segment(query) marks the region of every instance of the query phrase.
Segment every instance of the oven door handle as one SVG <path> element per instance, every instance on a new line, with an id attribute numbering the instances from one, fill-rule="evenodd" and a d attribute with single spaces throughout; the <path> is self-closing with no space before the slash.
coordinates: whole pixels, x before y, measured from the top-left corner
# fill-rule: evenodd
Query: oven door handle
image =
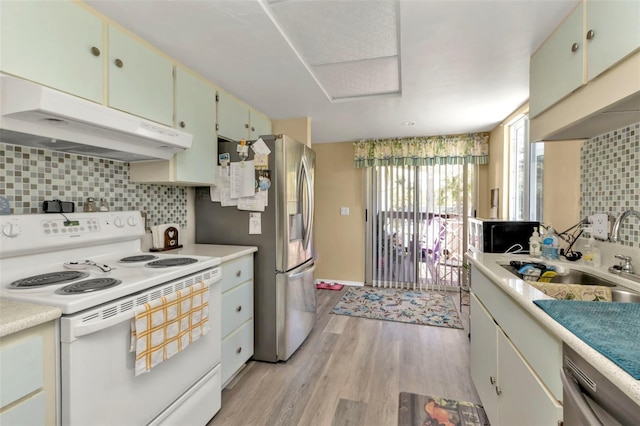
<path id="1" fill-rule="evenodd" d="M 573 402 L 577 408 L 578 413 L 574 413 L 580 418 L 580 423 L 582 424 L 594 426 L 602 426 L 602 422 L 597 416 L 587 402 L 576 381 L 566 367 L 561 369 L 561 379 L 567 399 Z"/>
<path id="2" fill-rule="evenodd" d="M 77 324 L 73 326 L 72 330 L 73 338 L 77 338 L 100 331 L 122 322 L 128 319 L 134 318 L 134 314 L 133 309 L 108 318 L 97 321 L 84 324 Z"/>

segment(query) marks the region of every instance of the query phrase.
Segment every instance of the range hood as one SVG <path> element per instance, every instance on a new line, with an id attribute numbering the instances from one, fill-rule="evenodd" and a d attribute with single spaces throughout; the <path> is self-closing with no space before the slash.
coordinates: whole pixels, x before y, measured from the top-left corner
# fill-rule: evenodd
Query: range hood
<path id="1" fill-rule="evenodd" d="M 163 159 L 169 159 L 176 153 L 191 147 L 192 135 L 142 118 L 24 80 L 6 75 L 0 74 L 0 92 L 2 96 L 0 107 L 0 142 L 111 159 L 127 162 Z"/>

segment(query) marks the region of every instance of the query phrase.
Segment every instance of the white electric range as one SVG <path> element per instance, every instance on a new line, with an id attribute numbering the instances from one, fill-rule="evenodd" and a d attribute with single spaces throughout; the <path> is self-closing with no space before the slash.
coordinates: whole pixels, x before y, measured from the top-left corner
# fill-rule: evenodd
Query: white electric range
<path id="1" fill-rule="evenodd" d="M 16 301 L 59 307 L 63 314 L 59 322 L 61 401 L 59 418 L 62 424 L 159 424 L 163 423 L 204 424 L 220 409 L 220 397 L 220 258 L 173 255 L 167 252 L 147 253 L 141 251 L 140 240 L 146 231 L 139 211 L 58 214 L 41 214 L 0 216 L 0 298 Z M 200 282 L 206 282 L 210 287 L 209 296 L 210 332 L 174 356 L 164 361 L 144 375 L 134 377 L 135 354 L 130 351 L 131 321 L 135 307 Z"/>

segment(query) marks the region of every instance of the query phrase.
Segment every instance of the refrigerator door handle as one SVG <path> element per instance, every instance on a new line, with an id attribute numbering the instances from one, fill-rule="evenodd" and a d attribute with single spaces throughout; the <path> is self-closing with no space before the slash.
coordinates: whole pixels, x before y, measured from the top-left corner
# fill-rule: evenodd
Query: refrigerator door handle
<path id="1" fill-rule="evenodd" d="M 313 263 L 301 271 L 296 273 L 289 276 L 289 279 L 296 279 L 306 274 L 315 270 L 316 269 L 316 265 L 314 261 L 313 262 Z"/>
<path id="2" fill-rule="evenodd" d="M 313 226 L 313 213 L 314 209 L 313 192 L 312 184 L 309 167 L 304 156 L 301 163 L 300 184 L 302 185 L 303 180 L 306 181 L 305 189 L 308 202 L 306 214 L 306 223 L 303 240 L 305 250 L 308 249 L 311 238 L 311 234 Z"/>

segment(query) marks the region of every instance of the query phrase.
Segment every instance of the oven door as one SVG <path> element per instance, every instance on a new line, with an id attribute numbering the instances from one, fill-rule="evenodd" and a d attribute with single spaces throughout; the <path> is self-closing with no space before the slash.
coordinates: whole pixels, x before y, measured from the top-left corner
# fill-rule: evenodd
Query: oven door
<path id="1" fill-rule="evenodd" d="M 218 364 L 221 358 L 220 300 L 220 269 L 216 268 L 199 273 L 81 313 L 63 317 L 61 321 L 61 413 L 63 425 L 141 425 L 148 424 L 158 417 L 172 424 L 206 424 L 220 408 L 220 376 Z M 133 307 L 192 284 L 203 280 L 210 283 L 210 331 L 177 354 L 155 366 L 151 371 L 136 377 L 134 373 L 135 353 L 130 351 L 131 321 L 133 317 Z M 180 401 L 202 401 L 198 404 L 187 404 L 191 409 L 180 408 Z"/>

